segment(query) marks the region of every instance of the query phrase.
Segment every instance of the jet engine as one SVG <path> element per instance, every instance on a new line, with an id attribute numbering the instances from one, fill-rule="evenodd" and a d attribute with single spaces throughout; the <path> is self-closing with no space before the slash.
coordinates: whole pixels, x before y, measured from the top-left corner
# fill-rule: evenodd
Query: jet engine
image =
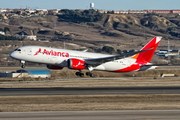
<path id="1" fill-rule="evenodd" d="M 56 65 L 47 65 L 45 66 L 49 69 L 59 70 L 63 69 L 63 67 Z"/>
<path id="2" fill-rule="evenodd" d="M 85 67 L 85 61 L 79 59 L 71 58 L 73 59 L 68 59 L 68 66 L 70 69 L 81 70 L 85 69 L 86 65 Z"/>

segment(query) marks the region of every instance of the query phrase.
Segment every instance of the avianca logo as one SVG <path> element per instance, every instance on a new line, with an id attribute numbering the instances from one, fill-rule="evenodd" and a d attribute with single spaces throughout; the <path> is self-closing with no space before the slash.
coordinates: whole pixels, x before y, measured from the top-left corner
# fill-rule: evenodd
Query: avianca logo
<path id="1" fill-rule="evenodd" d="M 40 55 L 38 54 L 49 55 L 54 56 L 65 57 L 69 57 L 69 53 L 64 52 L 60 52 L 52 51 L 54 50 L 49 51 L 45 49 L 43 51 L 40 47 L 39 50 L 33 55 Z"/>

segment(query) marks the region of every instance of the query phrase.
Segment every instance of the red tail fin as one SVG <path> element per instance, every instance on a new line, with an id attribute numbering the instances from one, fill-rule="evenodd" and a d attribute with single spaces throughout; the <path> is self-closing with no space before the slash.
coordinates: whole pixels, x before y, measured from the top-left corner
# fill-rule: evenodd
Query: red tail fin
<path id="1" fill-rule="evenodd" d="M 153 56 L 155 51 L 158 46 L 158 44 L 159 44 L 162 37 L 154 37 L 151 41 L 144 46 L 141 50 L 146 50 L 148 51 L 146 51 L 138 54 L 137 54 L 131 58 L 137 59 L 136 60 L 136 64 L 137 63 L 144 65 L 150 62 Z M 149 50 L 146 49 L 151 49 Z"/>

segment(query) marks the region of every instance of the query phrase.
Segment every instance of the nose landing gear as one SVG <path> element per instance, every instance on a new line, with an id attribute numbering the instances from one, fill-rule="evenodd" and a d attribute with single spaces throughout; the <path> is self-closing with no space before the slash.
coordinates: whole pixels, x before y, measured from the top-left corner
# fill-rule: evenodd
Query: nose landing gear
<path id="1" fill-rule="evenodd" d="M 20 61 L 21 65 L 21 68 L 25 68 L 25 61 Z"/>

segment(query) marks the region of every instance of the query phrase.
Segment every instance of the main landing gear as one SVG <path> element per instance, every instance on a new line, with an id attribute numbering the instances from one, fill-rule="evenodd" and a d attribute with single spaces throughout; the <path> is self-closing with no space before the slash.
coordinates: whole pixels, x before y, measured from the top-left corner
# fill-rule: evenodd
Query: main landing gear
<path id="1" fill-rule="evenodd" d="M 74 73 L 76 74 L 76 76 L 84 77 L 84 73 L 82 73 L 81 71 L 79 72 Z"/>
<path id="2" fill-rule="evenodd" d="M 86 76 L 94 77 L 94 74 L 90 72 L 86 72 Z"/>
<path id="3" fill-rule="evenodd" d="M 84 73 L 83 73 L 80 71 L 75 73 L 77 76 L 84 77 Z M 94 77 L 94 74 L 90 72 L 86 72 L 86 76 Z"/>

